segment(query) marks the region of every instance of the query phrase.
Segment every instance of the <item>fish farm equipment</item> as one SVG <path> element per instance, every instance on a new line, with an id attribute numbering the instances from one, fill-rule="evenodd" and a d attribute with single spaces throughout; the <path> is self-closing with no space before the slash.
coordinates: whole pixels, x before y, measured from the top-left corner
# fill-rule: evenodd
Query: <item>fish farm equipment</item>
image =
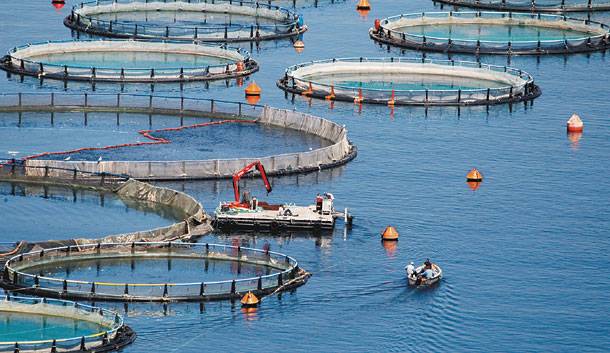
<path id="1" fill-rule="evenodd" d="M 108 352 L 118 350 L 132 343 L 136 338 L 136 334 L 129 326 L 125 325 L 121 316 L 113 311 L 89 305 L 63 300 L 15 296 L 7 293 L 0 301 L 0 318 L 3 323 L 0 327 L 0 352 L 24 353 L 33 352 L 47 353 Z"/>
<path id="2" fill-rule="evenodd" d="M 0 286 L 6 290 L 19 292 L 23 294 L 52 298 L 95 301 L 136 302 L 166 302 L 228 300 L 240 299 L 249 291 L 260 297 L 294 289 L 306 283 L 310 274 L 299 267 L 297 261 L 290 256 L 272 251 L 220 244 L 173 242 L 133 242 L 115 243 L 107 242 L 64 246 L 32 251 L 13 256 L 6 263 L 0 279 Z M 209 269 L 221 265 L 230 271 L 211 279 Z M 134 269 L 143 268 L 139 275 L 133 277 Z M 172 271 L 172 267 L 180 267 L 179 271 Z"/>
<path id="3" fill-rule="evenodd" d="M 272 204 L 259 200 L 246 191 L 240 196 L 239 181 L 243 177 L 257 169 L 268 193 L 272 192 L 272 187 L 266 175 L 264 167 L 260 161 L 254 161 L 233 175 L 234 201 L 222 202 L 216 207 L 214 225 L 222 230 L 241 229 L 267 230 L 274 232 L 284 229 L 309 229 L 318 230 L 334 228 L 336 218 L 344 217 L 346 225 L 351 225 L 352 217 L 346 208 L 344 212 L 336 212 L 334 206 L 334 196 L 329 193 L 317 196 L 315 205 L 301 206 L 293 204 Z"/>
<path id="4" fill-rule="evenodd" d="M 239 48 L 178 42 L 163 42 L 111 40 L 88 40 L 84 41 L 57 41 L 23 45 L 10 50 L 0 61 L 0 68 L 10 73 L 63 81 L 73 81 L 133 83 L 167 83 L 224 80 L 244 77 L 258 71 L 259 67 L 246 50 Z"/>
<path id="5" fill-rule="evenodd" d="M 64 25 L 73 30 L 78 38 L 82 33 L 90 35 L 115 38 L 169 40 L 191 42 L 255 42 L 295 37 L 307 31 L 302 16 L 289 9 L 262 2 L 223 0 L 174 0 L 168 1 L 132 0 L 128 1 L 106 0 L 96 0 L 82 3 L 74 6 L 70 14 L 64 20 Z"/>
<path id="6" fill-rule="evenodd" d="M 286 69 L 284 77 L 277 82 L 278 87 L 290 93 L 320 99 L 353 102 L 357 104 L 385 104 L 391 107 L 398 105 L 433 106 L 453 106 L 492 105 L 533 100 L 541 94 L 540 88 L 536 85 L 532 76 L 521 69 L 468 61 L 397 57 L 381 58 L 337 58 L 308 62 L 292 66 Z"/>
<path id="7" fill-rule="evenodd" d="M 374 27 L 369 30 L 370 37 L 381 44 L 423 51 L 454 53 L 508 55 L 529 55 L 568 54 L 599 51 L 603 51 L 610 47 L 610 27 L 603 23 L 586 19 L 578 19 L 561 15 L 532 13 L 502 12 L 424 12 L 398 15 L 375 21 Z"/>

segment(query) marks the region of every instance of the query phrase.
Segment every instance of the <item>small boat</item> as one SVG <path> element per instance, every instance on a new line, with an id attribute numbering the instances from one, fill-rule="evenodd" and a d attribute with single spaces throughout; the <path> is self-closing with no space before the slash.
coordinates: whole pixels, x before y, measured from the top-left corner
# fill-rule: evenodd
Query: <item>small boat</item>
<path id="1" fill-rule="evenodd" d="M 442 277 L 442 269 L 436 264 L 432 262 L 432 269 L 434 273 L 433 277 L 427 278 L 421 275 L 425 269 L 425 263 L 416 268 L 413 272 L 409 273 L 408 267 L 404 268 L 407 272 L 408 282 L 409 280 L 409 285 L 414 286 L 428 286 L 438 282 Z"/>

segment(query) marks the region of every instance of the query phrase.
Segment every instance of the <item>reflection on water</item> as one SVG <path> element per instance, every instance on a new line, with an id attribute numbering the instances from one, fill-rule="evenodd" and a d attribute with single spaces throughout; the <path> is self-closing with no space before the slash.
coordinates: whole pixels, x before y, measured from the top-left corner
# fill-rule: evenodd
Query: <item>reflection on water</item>
<path id="1" fill-rule="evenodd" d="M 69 239 L 77 237 L 98 237 L 107 235 L 155 228 L 171 224 L 184 218 L 182 211 L 177 210 L 150 202 L 143 202 L 128 198 L 121 198 L 113 193 L 80 188 L 73 188 L 60 186 L 27 184 L 12 182 L 0 182 L 0 213 L 2 217 L 0 224 L 0 233 L 3 234 L 2 241 L 8 242 L 29 241 L 42 241 L 52 239 Z"/>

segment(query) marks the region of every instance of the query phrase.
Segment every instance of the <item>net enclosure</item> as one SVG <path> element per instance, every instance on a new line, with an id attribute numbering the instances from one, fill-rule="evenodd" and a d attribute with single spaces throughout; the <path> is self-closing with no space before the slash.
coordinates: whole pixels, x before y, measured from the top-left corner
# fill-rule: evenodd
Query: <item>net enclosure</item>
<path id="1" fill-rule="evenodd" d="M 533 13 L 491 12 L 423 12 L 394 16 L 376 22 L 369 32 L 371 38 L 379 42 L 400 47 L 425 51 L 482 54 L 520 55 L 565 54 L 597 51 L 607 49 L 610 41 L 608 25 L 595 21 L 576 19 L 560 15 Z"/>
<path id="2" fill-rule="evenodd" d="M 524 71 L 509 67 L 462 61 L 415 58 L 345 58 L 309 62 L 289 67 L 282 79 L 278 81 L 278 86 L 289 92 L 322 99 L 350 101 L 358 103 L 375 103 L 393 105 L 488 105 L 528 100 L 532 99 L 540 95 L 540 89 L 535 85 L 533 77 Z"/>
<path id="3" fill-rule="evenodd" d="M 130 243 L 103 243 L 75 246 L 67 246 L 30 252 L 14 256 L 6 262 L 0 285 L 9 290 L 17 290 L 22 293 L 46 297 L 80 299 L 98 301 L 138 301 L 143 302 L 196 301 L 222 300 L 239 298 L 249 291 L 259 296 L 295 288 L 305 283 L 309 277 L 308 273 L 299 268 L 297 261 L 289 256 L 271 251 L 236 246 L 202 243 L 140 242 Z M 40 276 L 27 270 L 34 268 L 36 272 L 42 268 L 68 262 L 88 260 L 110 260 L 127 259 L 135 261 L 152 258 L 181 259 L 199 259 L 203 261 L 231 261 L 241 264 L 248 264 L 275 269 L 273 273 L 246 278 L 233 278 L 224 280 L 202 281 L 198 277 L 187 283 L 134 283 L 100 282 Z"/>
<path id="4" fill-rule="evenodd" d="M 39 324 L 32 323 L 26 327 L 21 326 L 23 330 L 28 329 L 32 339 L 25 338 L 6 341 L 0 341 L 0 352 L 42 352 L 46 353 L 61 352 L 105 352 L 117 350 L 135 341 L 136 335 L 128 326 L 124 325 L 122 317 L 114 312 L 101 308 L 69 301 L 53 299 L 25 297 L 7 295 L 0 299 L 0 313 L 20 315 L 17 317 L 23 321 L 25 316 L 30 316 L 43 318 Z M 77 330 L 65 330 L 67 334 L 57 337 L 40 339 L 36 334 L 52 325 L 53 318 L 89 323 L 99 328 L 99 332 L 87 332 L 79 336 L 68 335 Z M 9 328 L 11 338 L 21 338 L 29 333 L 19 333 L 17 328 Z M 13 326 L 18 326 L 20 322 L 16 322 Z"/>
<path id="5" fill-rule="evenodd" d="M 557 13 L 568 12 L 579 12 L 606 11 L 610 10 L 610 1 L 606 0 L 529 0 L 525 1 L 511 0 L 434 0 L 432 1 L 453 6 L 502 11 L 529 12 Z"/>
<path id="6" fill-rule="evenodd" d="M 246 76 L 257 71 L 259 67 L 246 50 L 190 43 L 168 42 L 105 40 L 94 40 L 90 41 L 64 41 L 29 44 L 12 49 L 0 62 L 0 68 L 12 73 L 51 79 L 102 82 L 124 82 L 141 83 L 202 81 L 228 79 Z"/>
<path id="7" fill-rule="evenodd" d="M 98 174 L 103 173 L 123 175 L 142 180 L 229 179 L 237 171 L 257 160 L 264 164 L 267 174 L 276 176 L 311 172 L 338 167 L 354 159 L 357 154 L 357 149 L 348 138 L 347 129 L 343 126 L 321 117 L 294 111 L 230 101 L 184 97 L 157 96 L 149 95 L 89 93 L 79 94 L 39 93 L 0 94 L 0 112 L 61 112 L 90 111 L 165 115 L 176 117 L 178 122 L 183 117 L 194 117 L 245 120 L 250 124 L 260 124 L 265 127 L 287 129 L 313 135 L 328 141 L 329 145 L 315 149 L 296 152 L 263 156 L 251 156 L 239 158 L 195 160 L 141 161 L 118 161 L 112 160 L 90 161 L 30 159 L 25 161 L 24 169 L 29 177 L 65 175 L 56 171 L 63 170 Z"/>
<path id="8" fill-rule="evenodd" d="M 155 39 L 208 42 L 236 42 L 269 40 L 296 36 L 308 30 L 301 17 L 291 10 L 268 3 L 261 3 L 249 1 L 217 0 L 165 0 L 161 1 L 143 0 L 98 0 L 82 3 L 74 7 L 70 15 L 65 18 L 64 24 L 75 31 L 100 36 L 120 38 Z M 205 14 L 216 14 L 216 16 L 229 16 L 228 20 L 216 21 L 208 20 Z M 232 17 L 242 18 L 236 23 L 232 21 Z M 158 15 L 150 17 L 150 13 Z M 160 18 L 165 14 L 165 18 Z"/>

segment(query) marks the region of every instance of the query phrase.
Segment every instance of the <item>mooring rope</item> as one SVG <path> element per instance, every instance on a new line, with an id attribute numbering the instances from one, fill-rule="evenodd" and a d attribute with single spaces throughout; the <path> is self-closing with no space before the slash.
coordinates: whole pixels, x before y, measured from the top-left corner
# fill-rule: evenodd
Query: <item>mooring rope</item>
<path id="1" fill-rule="evenodd" d="M 163 132 L 173 132 L 187 129 L 191 129 L 225 124 L 230 123 L 256 123 L 256 120 L 230 119 L 226 120 L 216 121 L 177 127 L 152 130 L 141 130 L 137 133 L 152 141 L 146 142 L 140 142 L 112 145 L 101 147 L 84 147 L 65 151 L 45 152 L 20 158 L 25 161 L 42 157 L 57 155 L 65 155 L 77 153 L 85 151 L 95 151 L 115 149 L 127 147 L 133 147 L 149 145 L 168 144 L 172 143 L 171 140 L 161 137 L 154 136 L 154 133 Z"/>

